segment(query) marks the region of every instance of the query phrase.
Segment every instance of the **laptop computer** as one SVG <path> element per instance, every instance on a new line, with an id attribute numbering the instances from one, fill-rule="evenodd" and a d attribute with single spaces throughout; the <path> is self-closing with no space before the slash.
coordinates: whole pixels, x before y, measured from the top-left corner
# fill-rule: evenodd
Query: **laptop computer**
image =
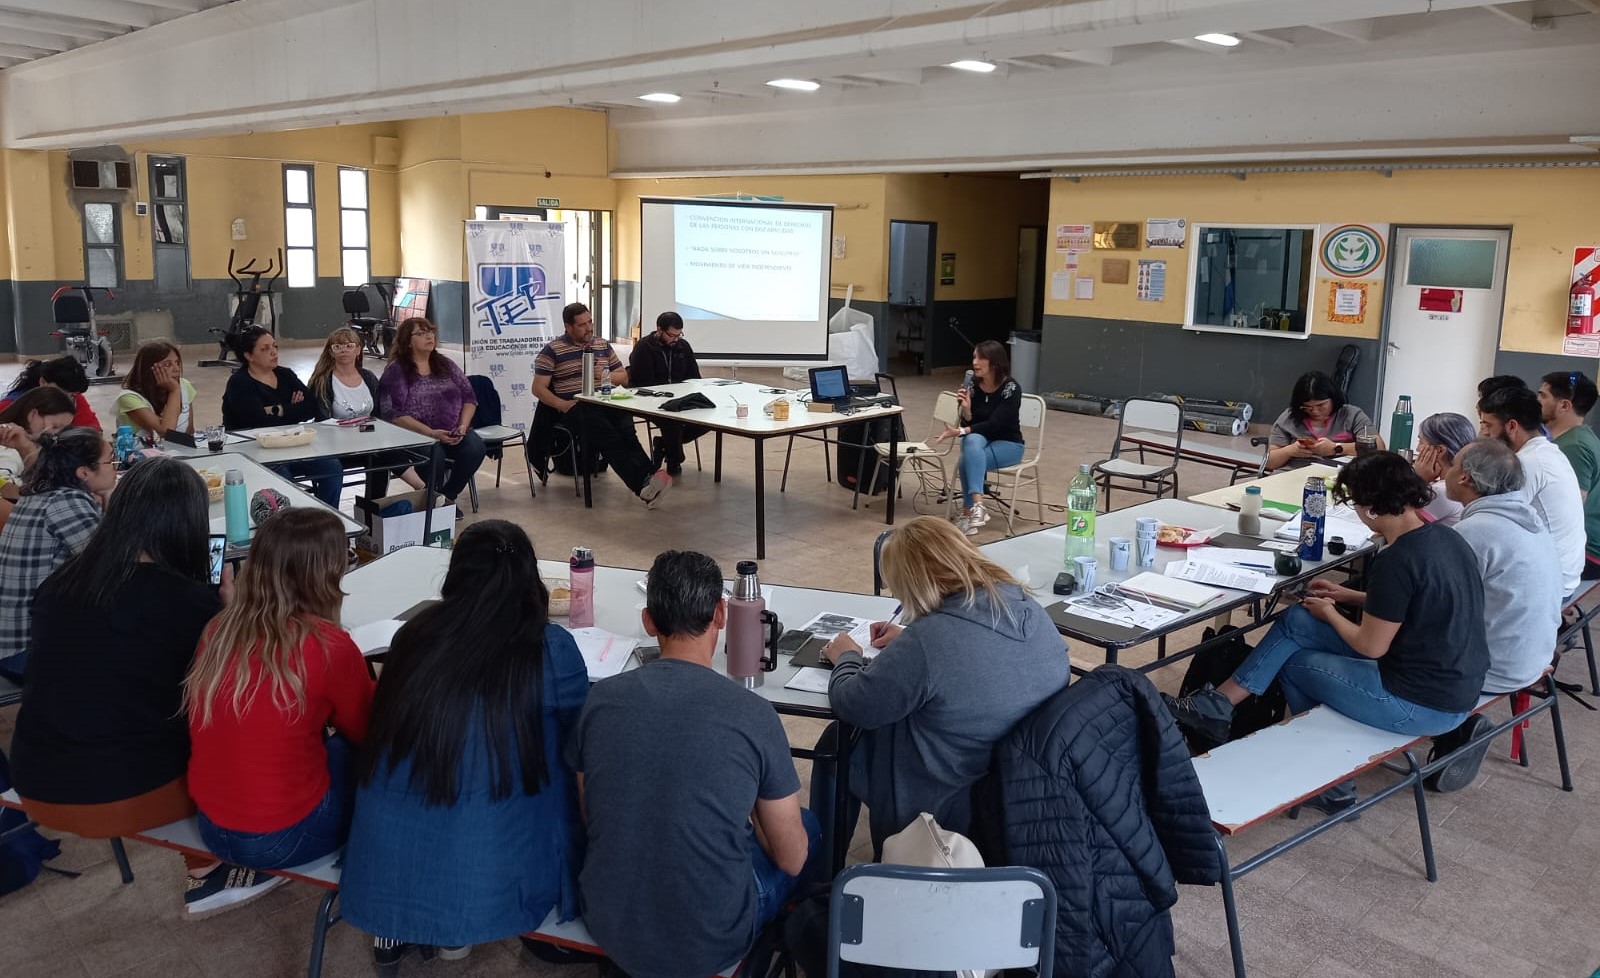
<path id="1" fill-rule="evenodd" d="M 819 404 L 831 404 L 837 409 L 880 404 L 877 395 L 875 385 L 851 385 L 848 376 L 848 368 L 842 365 L 809 368 L 809 375 L 811 402 Z"/>

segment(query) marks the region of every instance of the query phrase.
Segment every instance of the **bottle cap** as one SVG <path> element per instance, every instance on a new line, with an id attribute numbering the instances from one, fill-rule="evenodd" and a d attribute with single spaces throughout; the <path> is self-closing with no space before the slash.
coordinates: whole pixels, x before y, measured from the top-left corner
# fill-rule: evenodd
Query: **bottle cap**
<path id="1" fill-rule="evenodd" d="M 743 560 L 736 563 L 736 573 L 740 576 L 754 575 L 758 573 L 758 565 L 756 561 L 750 560 Z"/>
<path id="2" fill-rule="evenodd" d="M 1245 491 L 1247 495 L 1261 495 L 1261 490 L 1259 486 L 1248 486 Z"/>
<path id="3" fill-rule="evenodd" d="M 228 485 L 244 485 L 244 479 L 241 470 L 235 469 L 230 469 L 225 474 L 224 482 Z"/>

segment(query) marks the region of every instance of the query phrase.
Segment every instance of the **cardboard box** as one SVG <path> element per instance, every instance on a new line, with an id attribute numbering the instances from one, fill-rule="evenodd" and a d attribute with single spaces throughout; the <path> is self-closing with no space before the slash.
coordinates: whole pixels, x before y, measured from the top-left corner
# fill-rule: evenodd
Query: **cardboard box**
<path id="1" fill-rule="evenodd" d="M 357 498 L 354 503 L 356 520 L 366 526 L 367 532 L 357 539 L 357 546 L 379 556 L 405 547 L 425 544 L 448 546 L 454 535 L 456 508 L 453 504 L 446 504 L 436 495 L 436 507 L 433 511 L 431 532 L 425 542 L 423 536 L 426 514 L 423 510 L 425 492 L 419 490 L 373 499 Z M 410 501 L 415 511 L 396 516 L 380 517 L 379 512 L 399 501 Z"/>

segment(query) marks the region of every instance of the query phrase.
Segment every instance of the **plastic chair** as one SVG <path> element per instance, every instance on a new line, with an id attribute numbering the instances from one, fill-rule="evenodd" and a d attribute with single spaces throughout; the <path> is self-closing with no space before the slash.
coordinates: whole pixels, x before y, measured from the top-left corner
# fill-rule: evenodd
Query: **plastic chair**
<path id="1" fill-rule="evenodd" d="M 966 970 L 1033 968 L 1040 978 L 1050 978 L 1053 972 L 1057 898 L 1052 884 L 1040 870 L 1024 867 L 933 869 L 873 863 L 849 866 L 834 880 L 830 900 L 827 978 L 838 978 L 841 960 L 861 965 L 944 972 Z"/>
<path id="2" fill-rule="evenodd" d="M 1043 434 L 1047 408 L 1044 400 L 1040 395 L 1023 393 L 1021 397 L 1019 420 L 1026 443 L 1032 453 L 1016 465 L 993 470 L 986 474 L 986 494 L 998 500 L 1006 511 L 1008 536 L 1014 532 L 1017 497 L 1020 490 L 1029 486 L 1033 487 L 1040 526 L 1045 524 L 1045 514 L 1038 468 L 1043 449 Z M 1009 499 L 1000 499 L 997 491 L 1009 487 L 1010 491 Z M 995 489 L 987 488 L 992 483 Z"/>
<path id="3" fill-rule="evenodd" d="M 528 457 L 527 437 L 524 431 L 502 424 L 502 403 L 491 379 L 485 375 L 469 375 L 468 379 L 473 389 L 478 405 L 472 420 L 472 428 L 485 443 L 487 457 L 497 461 L 495 487 L 500 487 L 504 451 L 506 447 L 519 446 L 523 448 L 526 473 L 531 496 L 536 497 L 535 482 L 531 462 Z M 470 502 L 474 513 L 479 512 L 479 499 L 475 473 L 468 486 Z"/>
<path id="4" fill-rule="evenodd" d="M 1123 403 L 1117 432 L 1110 458 L 1095 463 L 1093 470 L 1104 493 L 1106 511 L 1111 511 L 1110 494 L 1113 487 L 1161 498 L 1169 492 L 1176 499 L 1178 488 L 1177 468 L 1180 455 L 1183 430 L 1181 406 L 1171 402 L 1134 398 Z M 1174 438 L 1171 461 L 1166 464 L 1147 464 L 1124 458 L 1122 440 L 1125 434 L 1134 430 L 1170 434 Z M 1125 484 L 1114 484 L 1113 479 L 1125 480 Z"/>
<path id="5" fill-rule="evenodd" d="M 925 441 L 897 443 L 901 475 L 914 475 L 919 486 L 911 499 L 915 512 L 923 513 L 918 501 L 928 500 L 933 507 L 942 503 L 946 519 L 950 517 L 959 491 L 947 465 L 957 441 L 952 439 L 935 444 L 934 437 L 943 432 L 945 425 L 958 425 L 959 403 L 954 392 L 946 391 L 940 393 L 936 402 L 929 435 Z M 873 467 L 867 481 L 867 485 L 876 485 L 879 467 L 887 463 L 891 448 L 887 441 L 873 444 L 875 455 Z"/>

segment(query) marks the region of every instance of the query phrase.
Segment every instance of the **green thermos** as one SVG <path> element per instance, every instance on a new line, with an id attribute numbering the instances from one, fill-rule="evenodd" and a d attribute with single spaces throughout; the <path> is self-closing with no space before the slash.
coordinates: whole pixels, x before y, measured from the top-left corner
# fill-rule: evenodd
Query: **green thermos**
<path id="1" fill-rule="evenodd" d="M 1389 450 L 1397 452 L 1408 452 L 1411 448 L 1414 419 L 1410 395 L 1400 395 L 1391 417 L 1390 433 L 1387 446 Z"/>

